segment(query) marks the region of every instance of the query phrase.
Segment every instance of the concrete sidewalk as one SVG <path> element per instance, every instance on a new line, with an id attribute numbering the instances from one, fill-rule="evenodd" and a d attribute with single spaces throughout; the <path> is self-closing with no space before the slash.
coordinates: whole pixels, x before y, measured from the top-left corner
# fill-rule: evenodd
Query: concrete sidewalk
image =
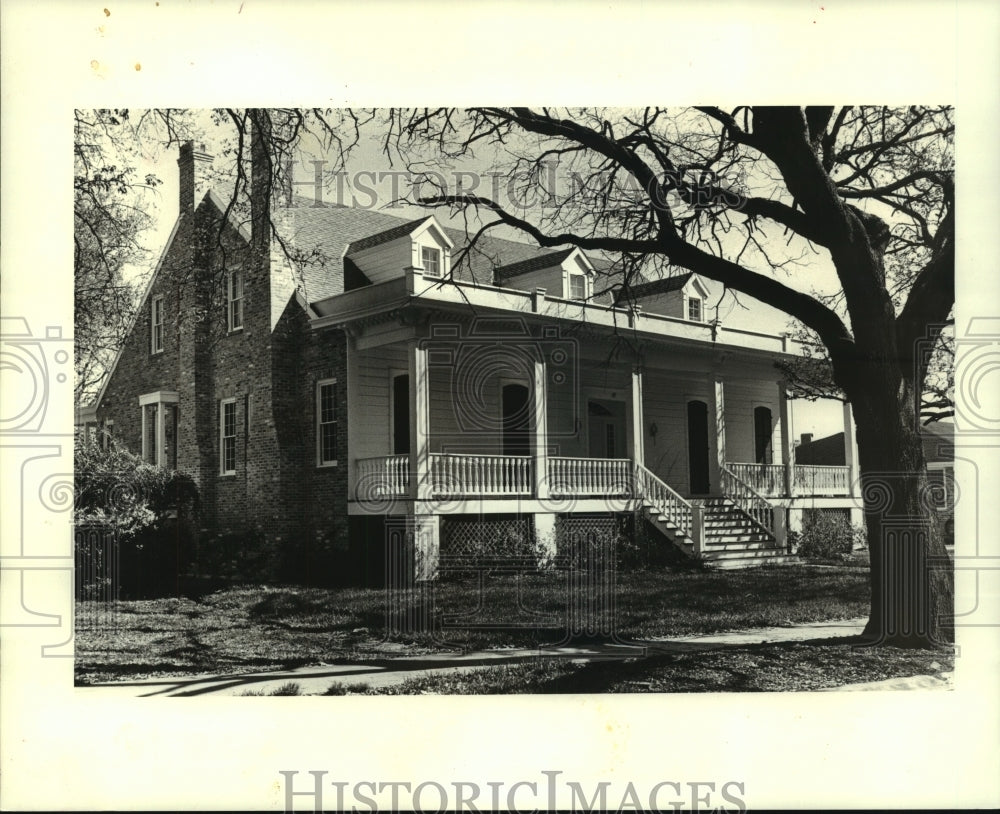
<path id="1" fill-rule="evenodd" d="M 862 632 L 866 619 L 859 619 L 671 638 L 586 644 L 459 653 L 443 653 L 409 656 L 378 656 L 349 663 L 323 664 L 277 671 L 154 678 L 77 687 L 76 692 L 87 695 L 130 697 L 159 697 L 238 696 L 250 691 L 268 694 L 290 681 L 298 684 L 302 695 L 324 694 L 333 685 L 367 684 L 372 687 L 382 687 L 401 683 L 410 678 L 445 672 L 468 671 L 490 666 L 519 663 L 539 658 L 561 658 L 584 661 L 635 658 L 651 653 L 686 652 L 749 644 L 849 638 Z M 926 676 L 938 685 L 939 680 Z"/>

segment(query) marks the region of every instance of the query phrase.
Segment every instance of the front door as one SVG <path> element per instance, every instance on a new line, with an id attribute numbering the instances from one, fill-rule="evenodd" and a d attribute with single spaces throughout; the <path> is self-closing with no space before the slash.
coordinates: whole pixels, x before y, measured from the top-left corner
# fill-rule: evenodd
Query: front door
<path id="1" fill-rule="evenodd" d="M 708 415 L 707 403 L 700 401 L 690 401 L 687 406 L 689 473 L 689 490 L 692 495 L 701 495 L 710 493 L 709 474 L 709 458 Z"/>
<path id="2" fill-rule="evenodd" d="M 502 442 L 503 456 L 522 456 L 530 454 L 531 411 L 529 405 L 529 391 L 527 387 L 521 384 L 507 384 L 502 387 Z"/>
<path id="3" fill-rule="evenodd" d="M 593 458 L 623 458 L 628 457 L 626 453 L 625 424 L 625 402 L 591 400 L 588 404 L 588 419 L 589 435 L 588 442 L 589 456 Z"/>

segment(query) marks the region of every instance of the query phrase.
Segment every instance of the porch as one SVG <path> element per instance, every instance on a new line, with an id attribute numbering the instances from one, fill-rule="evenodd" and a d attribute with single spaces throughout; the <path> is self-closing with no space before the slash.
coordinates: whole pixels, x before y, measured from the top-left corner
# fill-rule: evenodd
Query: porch
<path id="1" fill-rule="evenodd" d="M 645 495 L 653 477 L 680 500 L 729 497 L 734 489 L 760 499 L 845 498 L 854 497 L 854 439 L 849 404 L 843 407 L 846 466 L 795 464 L 791 409 L 785 382 L 776 379 L 769 359 L 697 358 L 701 350 L 682 356 L 646 352 L 642 361 L 609 362 L 601 343 L 576 343 L 545 327 L 537 337 L 526 324 L 499 332 L 493 323 L 488 333 L 478 324 L 435 325 L 426 333 L 400 327 L 353 338 L 347 358 L 349 510 L 356 513 L 382 513 L 378 504 L 387 499 L 422 503 L 443 498 L 487 500 L 482 510 L 505 512 L 511 500 L 637 498 Z"/>

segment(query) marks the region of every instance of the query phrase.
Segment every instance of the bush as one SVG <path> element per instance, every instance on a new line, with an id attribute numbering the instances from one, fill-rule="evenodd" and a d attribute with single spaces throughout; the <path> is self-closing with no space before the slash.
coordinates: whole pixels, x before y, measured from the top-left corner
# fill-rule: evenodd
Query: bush
<path id="1" fill-rule="evenodd" d="M 190 476 L 150 465 L 126 450 L 115 448 L 103 450 L 93 441 L 77 438 L 75 452 L 75 504 L 77 588 L 81 598 L 99 595 L 109 599 L 115 595 L 134 596 L 158 595 L 175 588 L 180 574 L 189 565 L 193 552 L 193 520 L 198 504 L 197 488 Z"/>
<path id="2" fill-rule="evenodd" d="M 191 514 L 197 509 L 198 493 L 193 480 L 187 475 L 151 465 L 126 450 L 117 448 L 102 450 L 95 442 L 77 438 L 75 450 L 75 491 L 74 518 L 77 523 L 108 525 L 114 529 L 121 539 L 127 539 L 162 518 L 175 513 Z"/>
<path id="3" fill-rule="evenodd" d="M 865 528 L 858 526 L 852 526 L 847 518 L 839 514 L 820 510 L 808 515 L 804 523 L 802 532 L 797 535 L 797 552 L 799 556 L 810 559 L 829 560 L 837 561 L 847 559 L 855 548 L 864 548 L 867 541 Z"/>
<path id="4" fill-rule="evenodd" d="M 634 569 L 645 565 L 644 552 L 637 543 L 633 532 L 627 519 L 614 517 L 589 517 L 580 515 L 566 518 L 556 526 L 556 564 L 573 569 L 592 570 L 613 567 L 617 569 Z"/>

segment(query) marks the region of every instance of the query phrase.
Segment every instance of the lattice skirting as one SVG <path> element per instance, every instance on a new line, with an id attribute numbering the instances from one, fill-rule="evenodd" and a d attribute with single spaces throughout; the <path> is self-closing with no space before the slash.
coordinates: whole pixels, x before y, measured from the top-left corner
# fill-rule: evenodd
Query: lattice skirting
<path id="1" fill-rule="evenodd" d="M 531 516 L 493 516 L 486 518 L 475 516 L 449 516 L 441 518 L 441 547 L 440 552 L 442 559 L 458 559 L 472 561 L 488 560 L 493 561 L 532 561 L 536 559 L 533 522 Z"/>

